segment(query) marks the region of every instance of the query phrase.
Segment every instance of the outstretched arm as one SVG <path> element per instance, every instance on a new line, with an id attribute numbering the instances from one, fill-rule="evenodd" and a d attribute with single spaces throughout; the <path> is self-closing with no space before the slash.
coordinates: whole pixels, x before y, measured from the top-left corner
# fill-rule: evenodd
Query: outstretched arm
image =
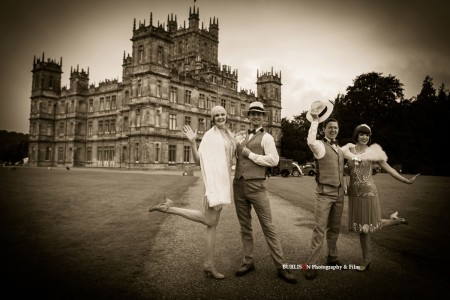
<path id="1" fill-rule="evenodd" d="M 409 184 L 412 184 L 415 180 L 420 174 L 421 173 L 417 174 L 409 179 L 407 179 L 400 174 L 385 161 L 380 161 L 376 162 L 378 163 L 383 170 L 384 170 L 394 178 L 401 182 Z"/>
<path id="2" fill-rule="evenodd" d="M 189 141 L 190 142 L 194 160 L 197 166 L 198 165 L 200 164 L 200 158 L 196 143 L 197 134 L 197 130 L 193 131 L 191 127 L 189 125 L 185 125 L 181 131 L 187 137 Z"/>

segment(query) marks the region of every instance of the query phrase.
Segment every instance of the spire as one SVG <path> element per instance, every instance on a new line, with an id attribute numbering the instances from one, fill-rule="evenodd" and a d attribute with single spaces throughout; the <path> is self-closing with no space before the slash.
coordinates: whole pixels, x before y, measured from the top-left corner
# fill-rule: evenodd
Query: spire
<path id="1" fill-rule="evenodd" d="M 150 14 L 150 26 L 153 26 L 153 24 L 152 11 Z"/>
<path id="2" fill-rule="evenodd" d="M 62 55 L 60 58 L 60 65 L 62 68 L 62 63 L 63 59 L 62 61 Z"/>
<path id="3" fill-rule="evenodd" d="M 136 18 L 134 18 L 133 27 L 133 31 L 136 30 Z"/>

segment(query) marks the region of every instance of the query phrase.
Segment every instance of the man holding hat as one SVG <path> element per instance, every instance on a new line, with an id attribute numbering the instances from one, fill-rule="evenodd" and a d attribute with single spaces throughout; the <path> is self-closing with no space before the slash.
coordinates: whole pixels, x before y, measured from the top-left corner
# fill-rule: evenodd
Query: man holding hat
<path id="1" fill-rule="evenodd" d="M 247 115 L 250 122 L 251 129 L 237 143 L 236 149 L 237 161 L 233 185 L 234 193 L 234 200 L 237 216 L 240 224 L 244 255 L 242 266 L 236 271 L 236 276 L 242 276 L 255 269 L 253 258 L 253 238 L 251 209 L 254 208 L 259 220 L 268 245 L 271 256 L 276 267 L 278 276 L 290 284 L 298 282 L 288 269 L 283 269 L 283 264 L 285 263 L 283 251 L 274 226 L 272 222 L 272 217 L 270 205 L 266 190 L 266 167 L 272 167 L 278 165 L 279 157 L 273 137 L 262 128 L 265 112 L 263 104 L 259 101 L 255 101 L 250 104 L 248 111 L 244 111 Z"/>
<path id="2" fill-rule="evenodd" d="M 344 181 L 343 177 L 344 167 L 344 155 L 336 141 L 339 130 L 338 121 L 332 118 L 327 118 L 332 114 L 333 106 L 331 102 L 315 101 L 306 116 L 311 123 L 308 134 L 307 143 L 317 161 L 317 170 L 316 179 L 317 183 L 315 207 L 315 224 L 312 235 L 311 246 L 311 253 L 307 263 L 309 265 L 317 265 L 322 251 L 325 237 L 326 237 L 328 248 L 327 265 L 340 266 L 342 265 L 337 256 L 337 241 L 339 233 L 344 203 Z M 325 134 L 324 140 L 316 140 L 318 126 L 322 121 Z M 313 268 L 307 269 L 306 278 L 312 280 L 317 277 L 317 270 Z"/>

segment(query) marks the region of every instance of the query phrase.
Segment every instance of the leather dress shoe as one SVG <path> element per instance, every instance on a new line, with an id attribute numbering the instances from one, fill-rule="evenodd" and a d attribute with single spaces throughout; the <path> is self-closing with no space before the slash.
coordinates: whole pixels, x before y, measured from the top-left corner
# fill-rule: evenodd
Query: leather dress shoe
<path id="1" fill-rule="evenodd" d="M 236 276 L 243 276 L 252 271 L 255 270 L 255 267 L 253 263 L 247 264 L 244 263 L 236 272 Z"/>
<path id="2" fill-rule="evenodd" d="M 306 276 L 305 274 L 306 279 L 310 280 L 314 280 L 317 276 L 318 274 L 317 270 L 313 269 L 308 269 L 306 272 Z"/>
<path id="3" fill-rule="evenodd" d="M 342 266 L 340 267 L 344 266 L 341 262 L 341 261 L 337 259 L 332 261 L 327 261 L 327 266 Z"/>
<path id="4" fill-rule="evenodd" d="M 278 269 L 277 271 L 277 275 L 285 281 L 291 284 L 295 284 L 297 283 L 297 279 L 291 274 L 289 270 L 285 269 Z"/>

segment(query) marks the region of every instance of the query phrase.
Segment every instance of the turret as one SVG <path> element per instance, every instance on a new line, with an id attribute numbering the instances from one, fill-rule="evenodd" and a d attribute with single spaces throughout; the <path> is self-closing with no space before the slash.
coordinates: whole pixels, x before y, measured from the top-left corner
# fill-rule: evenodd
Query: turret
<path id="1" fill-rule="evenodd" d="M 196 8 L 194 4 L 193 11 L 190 7 L 189 16 L 189 26 L 190 30 L 191 28 L 198 29 L 199 27 L 199 9 L 198 7 L 196 11 Z"/>

